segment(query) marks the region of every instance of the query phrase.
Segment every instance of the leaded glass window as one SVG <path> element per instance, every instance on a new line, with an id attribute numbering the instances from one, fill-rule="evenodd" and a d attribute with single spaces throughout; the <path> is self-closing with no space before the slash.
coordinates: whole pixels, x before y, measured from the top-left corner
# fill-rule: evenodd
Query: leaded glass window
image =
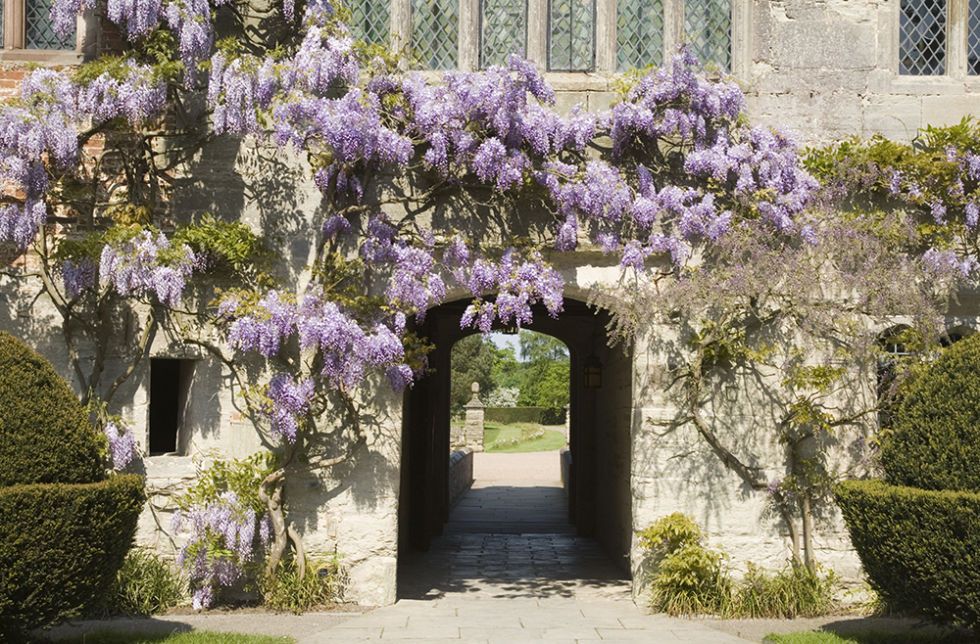
<path id="1" fill-rule="evenodd" d="M 51 0 L 25 0 L 25 39 L 26 47 L 30 49 L 65 50 L 72 50 L 75 46 L 75 37 L 74 33 L 63 39 L 55 33 L 50 15 L 52 4 Z"/>
<path id="2" fill-rule="evenodd" d="M 663 0 L 617 0 L 617 64 L 620 71 L 652 65 L 659 65 L 663 62 L 664 39 L 664 13 Z"/>
<path id="3" fill-rule="evenodd" d="M 527 0 L 482 0 L 480 4 L 481 8 L 480 37 L 480 67 L 484 68 L 494 65 L 505 65 L 512 53 L 525 57 L 527 33 Z"/>
<path id="4" fill-rule="evenodd" d="M 947 0 L 902 0 L 900 20 L 900 50 L 899 73 L 909 75 L 941 75 L 945 73 L 946 64 L 947 28 Z"/>
<path id="5" fill-rule="evenodd" d="M 732 11 L 731 0 L 686 0 L 684 11 L 684 40 L 702 63 L 706 65 L 714 65 L 725 71 L 731 71 L 731 48 L 732 38 L 731 33 Z"/>
<path id="6" fill-rule="evenodd" d="M 377 44 L 388 44 L 390 31 L 390 2 L 386 0 L 350 0 L 349 5 L 351 12 L 351 18 L 350 25 L 354 36 L 368 43 Z"/>
<path id="7" fill-rule="evenodd" d="M 549 19 L 548 68 L 553 71 L 590 71 L 594 68 L 595 54 L 595 0 L 550 0 Z"/>
<path id="8" fill-rule="evenodd" d="M 459 4 L 458 0 L 412 0 L 412 50 L 421 67 L 429 69 L 452 69 L 457 68 L 459 19 L 458 12 Z"/>
<path id="9" fill-rule="evenodd" d="M 968 73 L 972 75 L 980 75 L 980 0 L 970 0 L 969 5 L 968 44 L 967 57 Z"/>

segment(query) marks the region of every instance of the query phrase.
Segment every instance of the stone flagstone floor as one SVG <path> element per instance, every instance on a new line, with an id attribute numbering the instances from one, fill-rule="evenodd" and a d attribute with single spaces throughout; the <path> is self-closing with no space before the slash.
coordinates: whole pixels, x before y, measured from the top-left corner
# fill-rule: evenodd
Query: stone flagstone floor
<path id="1" fill-rule="evenodd" d="M 710 621 L 679 619 L 646 614 L 631 600 L 629 580 L 593 540 L 577 538 L 565 518 L 565 498 L 559 482 L 558 456 L 555 452 L 532 454 L 478 454 L 475 463 L 476 485 L 455 507 L 449 525 L 428 553 L 406 557 L 399 581 L 401 599 L 395 605 L 362 612 L 314 613 L 296 616 L 253 612 L 215 612 L 186 615 L 174 614 L 147 620 L 133 619 L 74 623 L 57 628 L 55 634 L 62 636 L 105 631 L 151 633 L 199 630 L 293 636 L 300 644 L 370 641 L 484 644 L 534 642 L 627 642 L 703 644 L 734 644 L 749 641 L 713 628 Z"/>
<path id="2" fill-rule="evenodd" d="M 629 579 L 593 540 L 576 537 L 566 518 L 565 496 L 560 486 L 557 453 L 475 455 L 475 485 L 455 507 L 443 536 L 435 540 L 429 552 L 406 557 L 399 576 L 400 599 L 394 606 L 378 609 L 348 620 L 332 628 L 300 640 L 304 643 L 380 640 L 431 642 L 637 642 L 734 643 L 747 641 L 708 627 L 702 622 L 647 615 L 632 603 Z"/>

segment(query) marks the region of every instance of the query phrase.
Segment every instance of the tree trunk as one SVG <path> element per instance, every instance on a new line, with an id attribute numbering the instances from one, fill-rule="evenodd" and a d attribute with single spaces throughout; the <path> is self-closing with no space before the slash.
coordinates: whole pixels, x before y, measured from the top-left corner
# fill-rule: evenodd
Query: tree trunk
<path id="1" fill-rule="evenodd" d="M 803 534 L 804 561 L 808 570 L 812 573 L 816 573 L 816 560 L 814 551 L 813 536 L 813 518 L 810 498 L 808 493 L 804 492 L 801 496 L 801 501 L 800 505 L 802 517 Z"/>

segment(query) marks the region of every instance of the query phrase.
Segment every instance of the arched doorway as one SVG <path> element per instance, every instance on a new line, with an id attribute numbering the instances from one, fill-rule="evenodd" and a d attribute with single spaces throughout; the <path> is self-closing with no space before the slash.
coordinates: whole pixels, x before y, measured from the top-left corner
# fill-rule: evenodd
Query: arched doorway
<path id="1" fill-rule="evenodd" d="M 594 538 L 618 568 L 628 575 L 632 528 L 630 473 L 632 406 L 632 357 L 620 347 L 609 348 L 606 328 L 610 316 L 576 300 L 566 299 L 560 317 L 551 319 L 543 308 L 535 311 L 534 322 L 527 329 L 552 336 L 567 345 L 570 354 L 569 439 L 571 466 L 566 489 L 567 517 L 579 537 Z M 426 551 L 441 534 L 450 516 L 449 465 L 451 414 L 450 403 L 450 369 L 453 344 L 474 331 L 460 329 L 460 320 L 469 300 L 446 303 L 429 311 L 418 332 L 435 346 L 428 359 L 431 372 L 406 394 L 402 429 L 402 463 L 399 505 L 399 551 L 403 555 L 411 551 Z"/>

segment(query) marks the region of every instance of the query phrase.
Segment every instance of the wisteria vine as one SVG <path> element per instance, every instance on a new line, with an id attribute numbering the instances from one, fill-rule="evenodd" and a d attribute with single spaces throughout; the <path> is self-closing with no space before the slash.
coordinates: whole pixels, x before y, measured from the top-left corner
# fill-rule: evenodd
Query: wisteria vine
<path id="1" fill-rule="evenodd" d="M 331 0 L 310 0 L 297 20 L 293 0 L 285 0 L 276 18 L 296 27 L 296 40 L 264 54 L 216 38 L 216 14 L 235 9 L 227 0 L 109 0 L 104 12 L 125 34 L 134 53 L 87 77 L 41 68 L 25 77 L 18 99 L 0 108 L 0 177 L 8 197 L 0 208 L 0 242 L 26 250 L 46 225 L 68 212 L 52 193 L 57 183 L 91 165 L 81 151 L 92 135 L 118 124 L 137 133 L 166 118 L 172 97 L 203 93 L 212 136 L 254 137 L 263 144 L 305 154 L 328 215 L 319 231 L 317 264 L 303 290 L 259 280 L 225 291 L 202 315 L 221 331 L 226 348 L 264 361 L 268 379 L 253 392 L 254 412 L 282 448 L 297 446 L 327 406 L 327 393 L 349 394 L 368 379 L 381 374 L 397 390 L 411 385 L 425 370 L 410 344 L 410 322 L 458 291 L 473 298 L 460 323 L 487 333 L 499 325 L 528 326 L 538 305 L 554 317 L 562 311 L 565 280 L 547 257 L 586 248 L 613 254 L 625 273 L 642 274 L 651 268 L 678 277 L 733 232 L 750 230 L 802 245 L 821 243 L 806 214 L 821 189 L 788 133 L 748 125 L 743 91 L 731 80 L 708 78 L 687 49 L 631 84 L 612 108 L 598 113 L 557 110 L 555 95 L 535 65 L 518 57 L 482 72 L 450 72 L 437 79 L 403 71 L 383 55 L 365 55 Z M 187 303 L 192 276 L 208 271 L 207 255 L 148 223 L 126 224 L 100 219 L 109 229 L 92 249 L 59 257 L 62 296 L 71 306 L 96 293 L 139 299 L 174 311 Z M 286 539 L 283 527 L 270 536 L 254 504 L 244 509 L 233 491 L 188 504 L 179 519 L 193 534 L 180 556 L 192 574 L 195 606 L 208 607 L 217 588 L 234 583 L 254 556 L 255 530 L 266 530 L 261 542 Z M 532 242 L 502 237 L 492 247 L 462 233 L 446 238 L 414 215 L 445 194 L 503 212 L 523 202 L 549 215 L 548 229 Z M 886 178 L 891 195 L 928 208 L 937 224 L 946 224 L 951 209 L 963 209 L 966 227 L 977 227 L 980 161 L 976 151 L 950 146 L 946 160 L 962 174 L 952 203 L 923 195 L 920 175 L 897 169 Z M 946 246 L 923 250 L 922 262 L 937 273 L 973 273 L 977 263 Z M 92 0 L 55 0 L 51 13 L 58 32 L 70 32 L 80 11 L 98 9 Z M 114 463 L 124 468 L 134 447 L 114 428 L 107 428 Z M 158 61 L 162 30 L 174 43 L 169 61 Z M 160 69 L 176 63 L 183 73 L 176 77 Z M 350 289 L 352 265 L 360 278 L 354 294 Z M 392 187 L 412 184 L 424 197 Z"/>

